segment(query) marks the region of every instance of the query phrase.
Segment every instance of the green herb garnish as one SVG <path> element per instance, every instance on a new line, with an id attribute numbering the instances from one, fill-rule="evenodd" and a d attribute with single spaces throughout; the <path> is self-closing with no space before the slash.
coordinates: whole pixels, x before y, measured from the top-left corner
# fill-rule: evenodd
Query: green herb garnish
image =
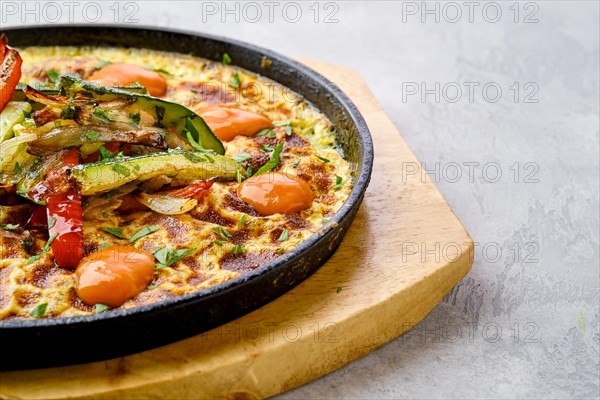
<path id="1" fill-rule="evenodd" d="M 227 65 L 230 64 L 231 64 L 232 60 L 229 54 L 228 53 L 224 53 L 222 57 L 222 63 Z"/>
<path id="2" fill-rule="evenodd" d="M 110 234 L 111 234 L 116 237 L 122 239 L 126 239 L 126 238 L 122 233 L 123 229 L 121 228 L 103 228 L 103 232 L 104 231 Z"/>
<path id="3" fill-rule="evenodd" d="M 100 160 L 103 160 L 113 158 L 117 155 L 113 152 L 107 149 L 106 148 L 104 145 L 101 145 L 99 149 Z"/>
<path id="4" fill-rule="evenodd" d="M 54 227 L 56 223 L 56 218 L 52 217 L 48 217 L 48 228 L 50 229 Z"/>
<path id="5" fill-rule="evenodd" d="M 237 256 L 239 254 L 246 254 L 246 252 L 242 244 L 237 244 L 239 245 L 235 245 L 232 251 L 234 255 L 235 256 Z"/>
<path id="6" fill-rule="evenodd" d="M 66 108 L 62 109 L 60 117 L 62 119 L 72 119 L 75 117 L 76 109 L 72 106 L 67 106 Z"/>
<path id="7" fill-rule="evenodd" d="M 137 113 L 128 115 L 134 124 L 139 125 L 141 120 L 141 117 L 139 112 Z"/>
<path id="8" fill-rule="evenodd" d="M 341 189 L 343 180 L 341 176 L 336 175 L 336 184 L 334 186 L 334 190 L 338 190 Z"/>
<path id="9" fill-rule="evenodd" d="M 241 226 L 244 226 L 246 223 L 247 215 L 245 214 L 244 213 L 240 219 L 238 224 Z"/>
<path id="10" fill-rule="evenodd" d="M 22 168 L 18 162 L 17 161 L 13 167 L 13 172 L 16 174 L 20 173 L 22 170 Z"/>
<path id="11" fill-rule="evenodd" d="M 87 131 L 85 134 L 86 137 L 91 141 L 95 141 L 101 133 L 94 131 Z"/>
<path id="12" fill-rule="evenodd" d="M 277 167 L 280 163 L 280 153 L 282 152 L 283 148 L 283 143 L 279 143 L 273 150 L 273 151 L 270 156 L 270 160 L 257 171 L 254 175 L 255 176 L 262 174 L 271 170 Z"/>
<path id="13" fill-rule="evenodd" d="M 0 224 L 0 228 L 9 231 L 17 231 L 20 227 L 20 225 L 18 224 Z"/>
<path id="14" fill-rule="evenodd" d="M 291 121 L 284 121 L 286 122 L 282 122 L 276 123 L 273 125 L 278 126 L 284 127 L 285 132 L 287 136 L 291 136 L 292 134 L 292 128 Z"/>
<path id="15" fill-rule="evenodd" d="M 220 236 L 223 240 L 228 241 L 232 238 L 232 234 L 230 233 L 225 229 L 221 226 L 218 226 L 213 228 L 213 231 Z"/>
<path id="16" fill-rule="evenodd" d="M 193 253 L 197 248 L 191 248 L 176 250 L 164 248 L 161 248 L 154 251 L 153 253 L 155 257 L 160 263 L 154 268 L 158 270 L 168 267 L 172 265 L 176 262 Z"/>
<path id="17" fill-rule="evenodd" d="M 146 226 L 134 234 L 129 240 L 130 243 L 133 243 L 139 239 L 150 234 L 159 230 L 160 228 L 156 226 Z"/>
<path id="18" fill-rule="evenodd" d="M 252 158 L 253 157 L 249 154 L 245 153 L 240 153 L 233 157 L 233 158 L 236 162 L 241 163 L 248 160 Z"/>
<path id="19" fill-rule="evenodd" d="M 235 72 L 232 77 L 230 81 L 229 80 L 229 85 L 234 88 L 239 88 L 240 86 L 241 81 L 238 72 Z"/>
<path id="20" fill-rule="evenodd" d="M 289 233 L 287 229 L 284 229 L 280 235 L 278 239 L 279 242 L 283 242 L 288 240 L 289 236 Z"/>
<path id="21" fill-rule="evenodd" d="M 43 316 L 44 316 L 45 313 L 48 305 L 48 303 L 42 303 L 37 306 L 30 312 L 30 316 L 34 318 L 39 318 Z"/>
<path id="22" fill-rule="evenodd" d="M 126 176 L 129 176 L 131 173 L 131 171 L 126 167 L 120 164 L 113 164 L 111 167 L 111 169 L 119 174 Z"/>
<path id="23" fill-rule="evenodd" d="M 106 120 L 109 120 L 108 115 L 108 111 L 103 109 L 97 108 L 93 110 L 93 113 L 94 115 Z"/>
<path id="24" fill-rule="evenodd" d="M 108 310 L 112 307 L 109 306 L 101 303 L 98 303 L 94 305 L 93 310 L 95 314 L 98 314 Z"/>
<path id="25" fill-rule="evenodd" d="M 322 157 L 318 155 L 315 155 L 315 157 L 316 157 L 325 163 L 329 163 L 330 161 L 329 159 Z"/>
<path id="26" fill-rule="evenodd" d="M 221 247 L 223 246 L 223 243 L 218 240 L 214 239 L 216 240 L 213 240 L 213 243 Z"/>
<path id="27" fill-rule="evenodd" d="M 52 69 L 46 70 L 46 72 L 49 79 L 52 83 L 56 83 L 60 77 L 60 74 L 56 71 Z"/>

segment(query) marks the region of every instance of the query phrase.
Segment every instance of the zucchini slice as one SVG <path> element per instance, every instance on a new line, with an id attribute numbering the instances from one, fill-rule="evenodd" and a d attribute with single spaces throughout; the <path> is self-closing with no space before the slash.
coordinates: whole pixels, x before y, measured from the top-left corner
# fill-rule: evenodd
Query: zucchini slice
<path id="1" fill-rule="evenodd" d="M 245 171 L 241 165 L 232 159 L 224 156 L 194 151 L 175 150 L 170 152 L 158 153 L 143 156 L 114 158 L 94 163 L 77 165 L 70 170 L 71 177 L 82 195 L 95 195 L 116 189 L 130 182 L 136 182 L 148 180 L 161 175 L 165 175 L 173 179 L 174 183 L 181 184 L 187 184 L 197 180 L 203 180 L 218 176 L 224 180 L 233 180 L 240 174 L 244 175 Z"/>
<path id="2" fill-rule="evenodd" d="M 223 144 L 214 134 L 202 118 L 192 111 L 182 105 L 170 102 L 147 95 L 131 92 L 112 87 L 103 86 L 95 83 L 82 80 L 70 75 L 62 75 L 60 83 L 61 93 L 68 97 L 80 95 L 101 101 L 109 101 L 123 98 L 136 99 L 135 103 L 130 106 L 131 108 L 144 111 L 151 115 L 158 123 L 160 127 L 169 128 L 174 128 L 174 133 L 184 138 L 190 133 L 195 145 L 207 150 L 211 150 L 218 154 L 224 155 L 225 151 Z"/>

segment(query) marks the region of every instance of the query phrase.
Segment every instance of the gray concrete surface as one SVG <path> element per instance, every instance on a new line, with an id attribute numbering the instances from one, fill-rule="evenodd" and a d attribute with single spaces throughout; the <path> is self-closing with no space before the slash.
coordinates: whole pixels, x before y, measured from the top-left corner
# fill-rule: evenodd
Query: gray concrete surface
<path id="1" fill-rule="evenodd" d="M 226 35 L 294 56 L 318 59 L 348 66 L 359 70 L 412 149 L 425 164 L 453 209 L 477 242 L 473 270 L 415 330 L 324 378 L 285 394 L 281 398 L 599 398 L 599 324 L 599 2 L 591 1 L 482 2 L 462 3 L 367 1 L 299 2 L 284 9 L 286 2 L 255 2 L 263 14 L 257 22 L 255 10 L 236 3 L 182 1 L 176 2 L 137 1 L 120 3 L 117 22 L 125 23 L 126 12 L 140 24 L 182 28 Z M 2 17 L 5 25 L 36 22 L 22 10 Z M 113 1 L 101 3 L 101 21 L 115 20 Z M 96 19 L 90 8 L 84 16 L 82 3 L 72 16 L 78 21 Z M 48 8 L 40 21 L 57 19 Z M 67 8 L 62 7 L 61 22 L 68 22 Z M 298 6 L 303 15 L 293 23 Z M 269 7 L 273 7 L 273 22 L 269 22 Z M 439 83 L 439 101 L 434 96 Z"/>

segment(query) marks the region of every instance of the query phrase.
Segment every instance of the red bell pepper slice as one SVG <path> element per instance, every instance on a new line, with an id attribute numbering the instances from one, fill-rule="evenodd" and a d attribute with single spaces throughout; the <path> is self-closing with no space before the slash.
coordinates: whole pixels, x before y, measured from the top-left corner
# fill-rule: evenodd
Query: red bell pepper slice
<path id="1" fill-rule="evenodd" d="M 58 266 L 68 268 L 76 268 L 83 256 L 83 221 L 82 201 L 81 197 L 74 188 L 70 187 L 67 191 L 50 195 L 46 200 L 46 204 L 50 237 L 54 237 L 51 246 L 55 262 Z M 79 153 L 78 149 L 72 149 L 64 156 L 62 164 L 58 168 L 66 173 L 66 169 L 79 164 Z M 52 171 L 55 173 L 47 175 L 54 175 L 59 171 Z"/>
<path id="2" fill-rule="evenodd" d="M 0 37 L 0 58 L 1 62 L 0 69 L 0 113 L 12 98 L 15 89 L 21 77 L 21 71 L 22 59 L 16 50 L 8 46 L 8 41 L 5 35 L 3 33 Z"/>

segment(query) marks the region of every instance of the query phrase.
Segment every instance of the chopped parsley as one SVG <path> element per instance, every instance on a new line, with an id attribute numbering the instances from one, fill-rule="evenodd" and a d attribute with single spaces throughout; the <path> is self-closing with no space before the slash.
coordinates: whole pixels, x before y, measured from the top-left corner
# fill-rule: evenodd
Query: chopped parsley
<path id="1" fill-rule="evenodd" d="M 109 306 L 101 303 L 98 303 L 94 305 L 93 310 L 95 314 L 98 314 L 108 310 L 112 307 Z"/>
<path id="2" fill-rule="evenodd" d="M 245 214 L 244 213 L 240 219 L 238 224 L 241 226 L 244 226 L 246 223 L 247 215 Z"/>
<path id="3" fill-rule="evenodd" d="M 45 71 L 49 79 L 52 83 L 56 83 L 60 77 L 60 75 L 56 70 L 50 69 Z"/>
<path id="4" fill-rule="evenodd" d="M 60 117 L 62 119 L 72 119 L 75 117 L 76 109 L 72 106 L 67 106 L 66 108 L 62 109 Z"/>
<path id="5" fill-rule="evenodd" d="M 152 69 L 156 72 L 167 75 L 168 76 L 174 76 L 173 74 L 166 70 L 159 68 L 157 68 Z"/>
<path id="6" fill-rule="evenodd" d="M 238 183 L 241 183 L 243 179 L 243 177 L 239 169 L 237 169 L 236 172 L 236 179 Z"/>
<path id="7" fill-rule="evenodd" d="M 240 153 L 233 157 L 233 158 L 236 162 L 241 163 L 248 160 L 252 158 L 253 157 L 249 154 L 245 153 Z"/>
<path id="8" fill-rule="evenodd" d="M 338 190 L 341 189 L 343 181 L 342 177 L 336 175 L 336 184 L 334 186 L 334 190 Z"/>
<path id="9" fill-rule="evenodd" d="M 262 148 L 260 149 L 264 152 L 271 152 L 275 149 L 267 144 L 263 144 Z"/>
<path id="10" fill-rule="evenodd" d="M 156 226 L 146 226 L 134 234 L 129 240 L 130 243 L 133 243 L 139 239 L 150 234 L 159 230 L 160 228 Z"/>
<path id="11" fill-rule="evenodd" d="M 30 312 L 30 316 L 34 318 L 38 318 L 43 317 L 47 309 L 48 303 L 42 303 L 37 306 Z"/>
<path id="12" fill-rule="evenodd" d="M 141 116 L 139 112 L 137 113 L 128 115 L 134 124 L 139 125 L 141 120 Z"/>
<path id="13" fill-rule="evenodd" d="M 280 235 L 278 239 L 279 242 L 283 242 L 288 240 L 289 238 L 289 233 L 287 229 L 284 229 Z"/>
<path id="14" fill-rule="evenodd" d="M 17 231 L 20 227 L 20 225 L 18 224 L 0 224 L 0 228 L 9 231 Z"/>
<path id="15" fill-rule="evenodd" d="M 270 156 L 270 160 L 257 171 L 254 175 L 255 176 L 262 174 L 271 170 L 277 167 L 280 163 L 280 155 L 283 149 L 283 143 L 279 143 L 272 151 Z"/>
<path id="16" fill-rule="evenodd" d="M 131 171 L 126 167 L 120 164 L 113 164 L 111 167 L 111 169 L 119 174 L 126 176 L 129 176 L 131 173 Z"/>
<path id="17" fill-rule="evenodd" d="M 317 155 L 314 156 L 316 157 L 325 163 L 329 163 L 330 161 L 330 160 L 321 156 Z"/>
<path id="18" fill-rule="evenodd" d="M 103 228 L 103 232 L 104 231 L 110 234 L 111 234 L 116 237 L 122 239 L 126 239 L 126 238 L 122 233 L 123 229 L 121 228 Z"/>
<path id="19" fill-rule="evenodd" d="M 255 135 L 256 137 L 260 137 L 265 136 L 270 132 L 273 130 L 270 128 L 266 128 L 262 130 Z"/>
<path id="20" fill-rule="evenodd" d="M 176 262 L 182 259 L 196 251 L 196 248 L 191 248 L 176 250 L 164 248 L 161 248 L 154 251 L 153 253 L 155 257 L 160 263 L 154 268 L 158 270 L 168 267 L 172 265 Z"/>
<path id="21" fill-rule="evenodd" d="M 231 64 L 232 60 L 229 54 L 228 53 L 224 53 L 222 57 L 222 63 L 227 65 L 230 64 Z"/>
<path id="22" fill-rule="evenodd" d="M 284 121 L 286 122 L 282 122 L 276 123 L 273 125 L 278 126 L 284 127 L 285 132 L 287 136 L 291 136 L 292 134 L 292 128 L 291 121 Z"/>
<path id="23" fill-rule="evenodd" d="M 28 263 L 32 263 L 40 259 L 42 256 L 50 251 L 50 247 L 55 238 L 58 236 L 58 232 L 54 232 L 49 238 L 42 251 L 40 254 L 29 257 L 27 261 Z"/>
<path id="24" fill-rule="evenodd" d="M 103 109 L 97 108 L 93 110 L 93 113 L 94 115 L 106 120 L 109 120 L 108 115 L 108 111 Z"/>
<path id="25" fill-rule="evenodd" d="M 238 72 L 235 72 L 232 77 L 230 81 L 229 80 L 229 85 L 234 88 L 239 88 L 240 86 L 241 81 Z"/>
<path id="26" fill-rule="evenodd" d="M 235 256 L 237 256 L 239 254 L 246 254 L 246 252 L 242 244 L 237 244 L 239 245 L 235 245 L 232 251 L 234 255 Z"/>
<path id="27" fill-rule="evenodd" d="M 279 254 L 283 254 L 284 252 L 284 248 L 280 248 L 275 251 L 275 252 Z"/>
<path id="28" fill-rule="evenodd" d="M 224 244 L 220 241 L 215 239 L 215 240 L 212 242 L 218 246 L 222 247 L 223 245 Z"/>
<path id="29" fill-rule="evenodd" d="M 213 228 L 213 231 L 223 239 L 223 240 L 228 241 L 232 238 L 232 234 L 225 229 L 221 226 L 216 226 L 218 227 Z"/>
<path id="30" fill-rule="evenodd" d="M 23 168 L 21 168 L 21 164 L 20 166 L 18 162 L 16 162 L 14 168 L 13 166 L 13 171 L 16 175 L 17 174 L 22 171 L 23 171 Z"/>
<path id="31" fill-rule="evenodd" d="M 85 134 L 86 137 L 91 141 L 95 141 L 101 133 L 94 131 L 87 131 Z"/>
<path id="32" fill-rule="evenodd" d="M 113 158 L 117 155 L 113 152 L 107 149 L 106 148 L 104 145 L 101 145 L 99 149 L 100 160 L 103 160 Z"/>

